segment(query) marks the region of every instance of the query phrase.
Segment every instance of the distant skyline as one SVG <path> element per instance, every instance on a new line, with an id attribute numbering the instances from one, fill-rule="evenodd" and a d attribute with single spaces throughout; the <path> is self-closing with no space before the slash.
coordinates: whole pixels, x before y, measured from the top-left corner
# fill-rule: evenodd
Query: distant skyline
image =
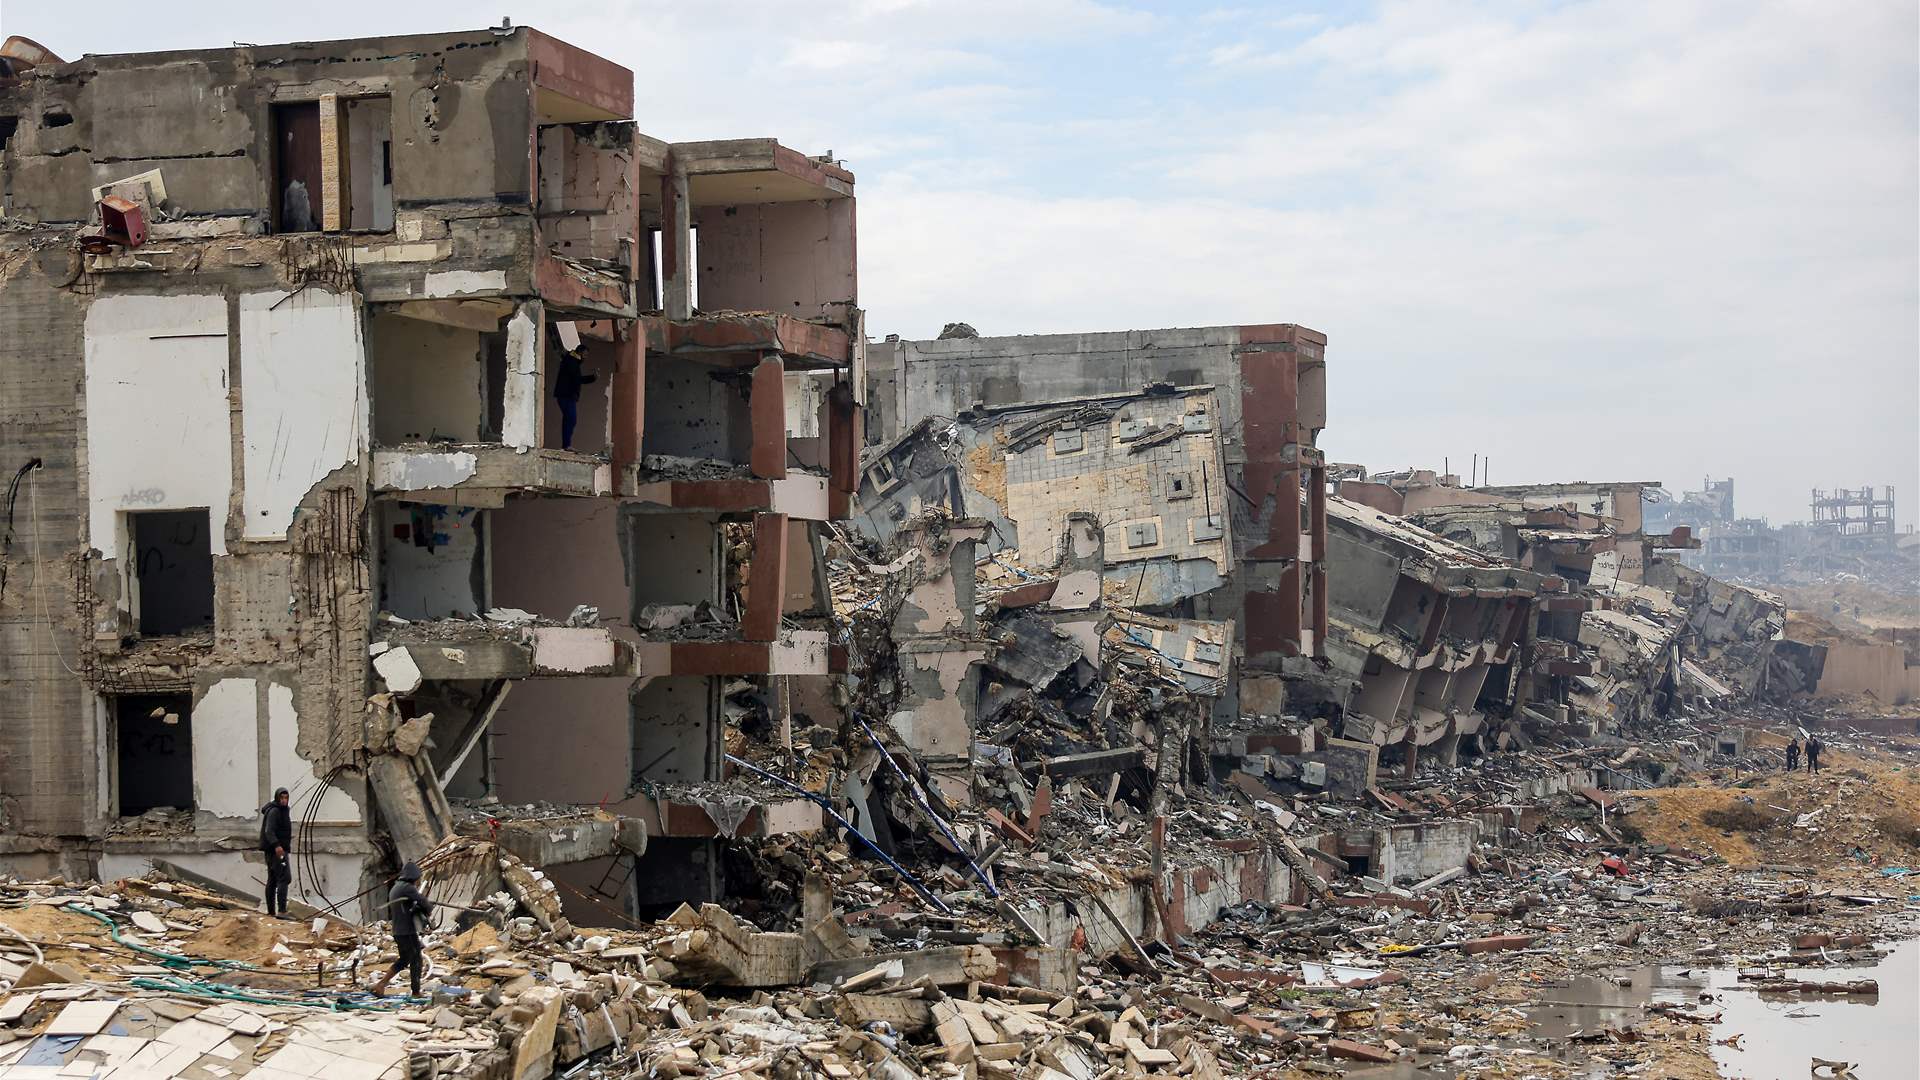
<path id="1" fill-rule="evenodd" d="M 1491 483 L 1657 478 L 1675 493 L 1732 475 L 1741 514 L 1804 520 L 1811 488 L 1895 485 L 1903 530 L 1920 510 L 1920 14 L 1913 3 L 1451 3 L 1188 5 L 1055 0 L 649 3 L 616 0 L 486 10 L 434 0 L 398 5 L 346 0 L 316 12 L 182 1 L 156 19 L 106 20 L 84 4 L 5 0 L 0 32 L 31 36 L 63 56 L 478 28 L 508 15 L 633 68 L 640 129 L 666 139 L 772 136 L 806 153 L 834 152 L 858 176 L 861 298 L 872 334 L 927 338 L 958 319 L 989 335 L 1291 321 L 1328 333 L 1330 419 L 1323 445 L 1332 458 L 1383 470 L 1492 458 Z"/>

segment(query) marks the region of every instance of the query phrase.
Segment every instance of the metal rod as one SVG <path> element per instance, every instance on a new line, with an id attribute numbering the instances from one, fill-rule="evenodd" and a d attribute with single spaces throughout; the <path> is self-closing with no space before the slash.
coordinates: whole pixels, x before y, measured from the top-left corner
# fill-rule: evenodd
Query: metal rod
<path id="1" fill-rule="evenodd" d="M 865 731 L 876 748 L 905 785 L 914 801 L 960 854 L 974 874 L 985 887 L 989 895 L 998 898 L 999 892 L 983 869 L 978 866 L 968 851 L 946 822 L 935 812 L 916 784 L 893 757 L 884 744 L 864 719 L 856 714 L 854 718 Z"/>
<path id="2" fill-rule="evenodd" d="M 952 914 L 951 909 L 899 863 L 870 840 L 833 808 L 825 798 L 731 754 L 726 754 L 724 759 L 816 803 L 838 824 L 863 843 L 923 898 L 934 906 L 943 914 Z"/>

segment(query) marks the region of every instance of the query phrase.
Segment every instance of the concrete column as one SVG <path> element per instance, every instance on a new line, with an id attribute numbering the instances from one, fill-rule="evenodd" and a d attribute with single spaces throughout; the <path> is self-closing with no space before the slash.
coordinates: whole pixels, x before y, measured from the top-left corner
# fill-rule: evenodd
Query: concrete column
<path id="1" fill-rule="evenodd" d="M 762 360 L 753 372 L 750 395 L 751 439 L 750 465 L 753 475 L 763 479 L 783 479 L 786 475 L 787 445 L 786 432 L 785 375 L 783 363 L 776 355 Z"/>
<path id="2" fill-rule="evenodd" d="M 789 519 L 785 514 L 763 513 L 754 516 L 753 543 L 746 609 L 742 624 L 742 636 L 749 641 L 775 641 L 778 637 L 786 592 Z"/>
<path id="3" fill-rule="evenodd" d="M 619 343 L 611 389 L 611 435 L 612 461 L 616 471 L 639 462 L 643 454 L 645 405 L 646 355 L 645 334 L 637 323 L 626 322 L 627 339 Z"/>
<path id="4" fill-rule="evenodd" d="M 318 104 L 320 149 L 321 187 L 321 229 L 330 232 L 341 231 L 349 227 L 351 219 L 349 180 L 347 123 L 339 96 L 334 94 L 323 94 Z"/>
<path id="5" fill-rule="evenodd" d="M 670 156 L 667 171 L 662 178 L 662 234 L 661 269 L 665 315 L 670 321 L 691 319 L 691 268 L 689 264 L 691 229 L 688 178 L 683 166 Z"/>
<path id="6" fill-rule="evenodd" d="M 828 391 L 826 403 L 829 475 L 829 514 L 835 521 L 850 516 L 853 496 L 857 493 L 860 481 L 859 457 L 864 443 L 864 411 L 855 399 L 854 384 L 839 381 Z"/>

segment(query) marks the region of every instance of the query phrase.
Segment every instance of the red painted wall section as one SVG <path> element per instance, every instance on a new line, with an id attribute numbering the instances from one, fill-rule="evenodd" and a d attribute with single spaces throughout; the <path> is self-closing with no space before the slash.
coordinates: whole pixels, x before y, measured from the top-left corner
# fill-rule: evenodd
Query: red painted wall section
<path id="1" fill-rule="evenodd" d="M 761 361 L 753 372 L 750 393 L 750 407 L 752 442 L 750 462 L 753 475 L 765 479 L 783 479 L 786 475 L 787 446 L 784 365 L 778 357 L 770 357 Z"/>
<path id="2" fill-rule="evenodd" d="M 742 636 L 749 641 L 771 642 L 777 639 L 786 591 L 789 518 L 785 514 L 763 513 L 755 515 L 753 529 L 753 548 L 749 573 L 747 604 L 742 626 Z"/>
<path id="3" fill-rule="evenodd" d="M 625 328 L 626 338 L 621 342 L 612 381 L 612 460 L 616 470 L 638 463 L 641 459 L 644 433 L 646 366 L 645 338 L 639 327 L 627 324 Z"/>

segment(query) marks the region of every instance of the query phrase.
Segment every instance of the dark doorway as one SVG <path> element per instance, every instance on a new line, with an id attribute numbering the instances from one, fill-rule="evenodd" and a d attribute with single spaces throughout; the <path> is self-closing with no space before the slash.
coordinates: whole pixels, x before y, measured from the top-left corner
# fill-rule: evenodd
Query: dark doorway
<path id="1" fill-rule="evenodd" d="M 139 632 L 144 636 L 173 636 L 212 628 L 214 624 L 214 587 L 210 545 L 210 516 L 207 509 L 130 513 L 130 535 L 135 562 L 136 607 Z"/>
<path id="2" fill-rule="evenodd" d="M 168 695 L 127 695 L 109 699 L 113 702 L 117 756 L 117 813 L 123 817 L 134 817 L 156 808 L 194 808 L 191 732 L 191 695 L 172 694 Z"/>
<path id="3" fill-rule="evenodd" d="M 274 228 L 276 232 L 319 232 L 325 219 L 321 181 L 322 167 L 319 102 L 308 102 L 273 106 L 275 150 Z"/>

